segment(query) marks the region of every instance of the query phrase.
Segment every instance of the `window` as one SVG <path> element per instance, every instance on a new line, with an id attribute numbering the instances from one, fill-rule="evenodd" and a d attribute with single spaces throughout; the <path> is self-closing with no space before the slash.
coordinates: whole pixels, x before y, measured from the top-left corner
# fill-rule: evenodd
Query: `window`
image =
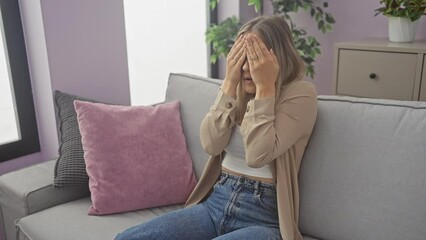
<path id="1" fill-rule="evenodd" d="M 0 28 L 1 32 L 0 47 L 0 144 L 0 162 L 5 161 L 36 152 L 40 151 L 35 115 L 28 65 L 18 1 L 0 0 Z"/>
<path id="2" fill-rule="evenodd" d="M 0 49 L 0 117 L 0 145 L 16 141 L 20 139 L 20 133 L 18 127 L 14 97 L 12 96 L 13 92 L 11 80 L 9 76 L 9 68 L 7 63 L 6 54 L 6 48 L 2 47 Z M 0 46 L 1 46 L 5 46 L 2 38 L 0 38 Z"/>
<path id="3" fill-rule="evenodd" d="M 212 13 L 208 11 L 208 1 L 193 0 L 181 1 L 172 1 L 160 0 L 154 1 L 124 0 L 127 48 L 131 98 L 132 105 L 143 105 L 157 103 L 164 100 L 168 77 L 171 72 L 180 73 L 188 73 L 202 76 L 215 75 L 215 66 L 210 66 L 209 57 L 209 48 L 205 41 L 205 32 L 210 20 Z"/>

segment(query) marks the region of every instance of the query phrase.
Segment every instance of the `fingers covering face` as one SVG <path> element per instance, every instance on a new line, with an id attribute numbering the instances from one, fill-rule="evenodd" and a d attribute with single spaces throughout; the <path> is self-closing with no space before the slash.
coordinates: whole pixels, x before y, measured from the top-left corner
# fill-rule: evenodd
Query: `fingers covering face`
<path id="1" fill-rule="evenodd" d="M 234 59 L 236 54 L 238 53 L 241 48 L 244 48 L 244 37 L 245 36 L 241 35 L 240 36 L 234 44 L 231 49 L 228 55 L 231 59 Z"/>
<path id="2" fill-rule="evenodd" d="M 270 53 L 266 46 L 263 42 L 258 36 L 254 34 L 250 34 L 247 38 L 245 42 L 249 51 L 249 53 L 251 52 L 251 55 L 248 56 L 252 56 L 254 59 L 259 58 L 265 58 L 269 57 Z"/>
<path id="3" fill-rule="evenodd" d="M 252 63 L 255 59 L 259 58 L 258 57 L 254 49 L 251 37 L 247 37 L 247 39 L 245 41 L 246 46 L 248 50 L 248 57 L 249 63 Z"/>
<path id="4" fill-rule="evenodd" d="M 247 57 L 249 61 L 249 63 L 254 63 L 254 61 L 263 61 L 267 59 L 269 59 L 277 63 L 277 59 L 275 55 L 272 50 L 273 49 L 269 50 L 268 49 L 264 43 L 260 38 L 260 37 L 254 34 L 249 34 L 246 38 L 245 43 L 247 50 Z"/>
<path id="5" fill-rule="evenodd" d="M 274 53 L 268 50 L 266 46 L 260 38 L 260 37 L 252 33 L 247 33 L 249 34 L 240 35 L 232 47 L 228 55 L 228 61 L 232 61 L 233 64 L 242 65 L 247 58 L 250 65 L 253 65 L 255 61 L 259 61 L 263 62 L 268 59 L 275 61 L 277 60 Z"/>
<path id="6" fill-rule="evenodd" d="M 241 68 L 244 63 L 247 56 L 247 52 L 246 48 L 241 48 L 240 53 L 238 57 L 237 59 L 236 57 L 237 63 L 236 62 L 237 66 L 241 66 Z"/>
<path id="7" fill-rule="evenodd" d="M 258 56 L 256 57 L 263 59 L 267 53 L 267 50 L 265 53 L 263 52 L 266 48 L 262 41 L 258 40 L 257 36 L 253 35 L 253 38 L 252 36 L 251 40 L 255 54 Z"/>

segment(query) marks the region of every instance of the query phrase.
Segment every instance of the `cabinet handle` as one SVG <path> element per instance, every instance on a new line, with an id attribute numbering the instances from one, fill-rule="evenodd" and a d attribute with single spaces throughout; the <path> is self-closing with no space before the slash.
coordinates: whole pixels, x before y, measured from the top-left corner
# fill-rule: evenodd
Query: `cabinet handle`
<path id="1" fill-rule="evenodd" d="M 369 75 L 370 79 L 376 79 L 377 75 L 374 73 L 372 73 Z"/>

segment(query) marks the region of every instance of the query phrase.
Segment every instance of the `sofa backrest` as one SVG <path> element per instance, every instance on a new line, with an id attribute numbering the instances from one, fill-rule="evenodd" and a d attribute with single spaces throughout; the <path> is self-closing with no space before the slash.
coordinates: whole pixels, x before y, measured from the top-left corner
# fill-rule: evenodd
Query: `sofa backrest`
<path id="1" fill-rule="evenodd" d="M 319 239 L 361 240 L 401 239 L 424 240 L 426 235 L 426 102 L 409 102 L 334 96 L 319 96 L 318 115 L 314 130 L 304 155 L 299 174 L 300 198 L 300 214 L 299 227 L 302 233 Z M 183 74 L 170 74 L 166 97 L 166 101 L 179 100 L 183 129 L 196 174 L 199 179 L 208 158 L 200 145 L 199 134 L 200 123 L 212 104 L 222 81 Z"/>
<path id="2" fill-rule="evenodd" d="M 193 162 L 195 173 L 198 180 L 201 175 L 208 158 L 208 156 L 203 149 L 200 142 L 200 128 L 201 122 L 213 103 L 217 95 L 221 82 L 220 80 L 206 78 L 185 74 L 176 74 L 172 73 L 169 77 L 168 87 L 166 93 L 166 101 L 179 100 L 180 102 L 180 110 L 183 129 L 186 139 L 187 147 Z"/>
<path id="3" fill-rule="evenodd" d="M 299 174 L 300 196 L 300 216 L 299 227 L 303 234 L 322 239 L 397 240 L 401 239 L 422 240 L 426 239 L 426 102 L 409 102 L 333 96 L 320 96 L 316 125 L 304 155 Z"/>

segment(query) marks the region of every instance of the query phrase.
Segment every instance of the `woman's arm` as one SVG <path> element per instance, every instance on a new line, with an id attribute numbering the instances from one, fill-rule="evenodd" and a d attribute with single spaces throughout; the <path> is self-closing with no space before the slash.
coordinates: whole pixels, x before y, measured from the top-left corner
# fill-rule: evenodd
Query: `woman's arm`
<path id="1" fill-rule="evenodd" d="M 205 151 L 209 154 L 214 156 L 220 154 L 228 143 L 231 135 L 232 129 L 235 125 L 235 110 L 236 100 L 234 99 L 236 96 L 236 89 L 238 84 L 241 80 L 241 69 L 246 57 L 246 50 L 244 46 L 244 36 L 240 36 L 231 49 L 227 57 L 227 64 L 226 75 L 218 94 L 217 99 L 203 120 L 200 129 L 200 133 L 201 143 Z"/>
<path id="2" fill-rule="evenodd" d="M 201 144 L 206 152 L 211 155 L 219 155 L 223 151 L 225 147 L 228 143 L 231 135 L 232 129 L 235 125 L 235 108 L 236 100 L 233 98 L 227 95 L 220 89 L 215 102 L 206 115 L 201 123 L 200 132 Z"/>
<path id="3" fill-rule="evenodd" d="M 311 83 L 305 82 L 297 82 L 283 93 L 282 99 L 275 109 L 275 98 L 271 97 L 270 98 L 254 99 L 248 103 L 248 111 L 245 115 L 242 124 L 241 131 L 245 145 L 247 165 L 251 167 L 261 167 L 269 163 L 286 152 L 302 137 L 309 133 L 313 127 L 315 123 L 317 112 L 317 97 L 315 89 Z"/>

